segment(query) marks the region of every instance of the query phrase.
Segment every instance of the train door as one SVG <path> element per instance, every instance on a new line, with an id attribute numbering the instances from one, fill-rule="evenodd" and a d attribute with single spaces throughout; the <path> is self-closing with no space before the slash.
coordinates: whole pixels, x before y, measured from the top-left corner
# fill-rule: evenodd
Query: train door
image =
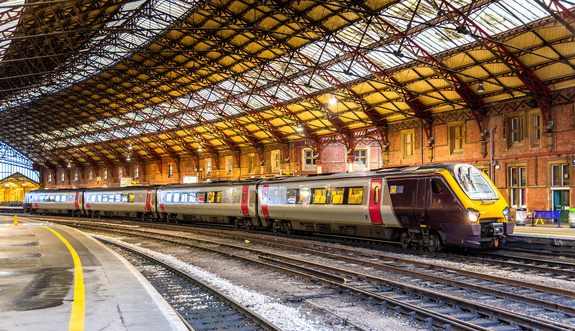
<path id="1" fill-rule="evenodd" d="M 75 209 L 80 209 L 80 192 L 75 192 Z"/>
<path id="2" fill-rule="evenodd" d="M 262 188 L 261 205 L 262 209 L 262 213 L 264 217 L 269 217 L 268 206 L 268 201 L 269 187 L 268 185 L 264 185 Z"/>
<path id="3" fill-rule="evenodd" d="M 377 223 L 381 224 L 383 222 L 380 209 L 380 204 L 382 188 L 382 179 L 372 179 L 371 182 L 369 198 L 368 202 L 370 218 L 372 223 Z"/>
<path id="4" fill-rule="evenodd" d="M 152 192 L 151 190 L 147 190 L 146 195 L 146 203 L 145 201 L 146 207 L 146 211 L 152 211 L 151 204 L 152 206 Z"/>
<path id="5" fill-rule="evenodd" d="M 429 224 L 428 223 L 428 218 L 427 211 L 429 195 L 430 181 L 428 178 L 421 178 L 417 180 L 417 189 L 412 192 L 413 197 L 412 201 L 413 207 L 413 213 L 415 222 L 422 228 L 427 228 Z"/>
<path id="6" fill-rule="evenodd" d="M 243 186 L 242 189 L 241 202 L 241 206 L 242 214 L 245 216 L 249 216 L 248 202 L 249 186 Z"/>

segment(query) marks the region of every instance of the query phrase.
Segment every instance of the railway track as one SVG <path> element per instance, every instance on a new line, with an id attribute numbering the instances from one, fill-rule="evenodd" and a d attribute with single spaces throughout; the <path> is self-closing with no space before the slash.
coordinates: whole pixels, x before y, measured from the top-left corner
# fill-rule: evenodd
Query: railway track
<path id="1" fill-rule="evenodd" d="M 251 237 L 250 242 L 305 254 L 343 262 L 344 267 L 316 263 L 248 247 L 211 240 L 206 240 L 171 234 L 165 235 L 131 227 L 98 224 L 83 224 L 81 228 L 99 231 L 109 226 L 109 232 L 124 235 L 134 235 L 218 253 L 324 283 L 345 293 L 354 293 L 358 297 L 419 319 L 429 326 L 479 330 L 486 329 L 511 330 L 524 329 L 558 330 L 575 329 L 573 303 L 561 304 L 575 298 L 575 293 L 545 286 L 533 290 L 533 284 L 515 281 L 515 290 L 509 285 L 509 280 L 463 270 L 441 268 L 415 261 L 362 252 L 357 250 L 313 243 L 312 248 L 302 247 L 302 242 L 277 238 L 272 241 Z M 363 267 L 375 268 L 405 275 L 406 279 L 400 282 L 354 271 Z M 220 230 L 218 236 L 237 240 L 237 234 L 229 235 Z M 471 298 L 481 298 L 483 302 L 478 302 Z M 521 310 L 531 311 L 533 314 L 525 314 Z M 495 305 L 485 304 L 491 300 Z M 524 301 L 532 304 L 526 307 Z"/>
<path id="2" fill-rule="evenodd" d="M 246 331 L 269 330 L 281 330 L 266 320 L 221 292 L 202 281 L 194 278 L 176 268 L 143 253 L 115 242 L 96 237 L 100 241 L 119 249 L 122 255 L 138 268 L 144 277 L 151 283 L 173 308 L 190 330 L 239 330 Z"/>

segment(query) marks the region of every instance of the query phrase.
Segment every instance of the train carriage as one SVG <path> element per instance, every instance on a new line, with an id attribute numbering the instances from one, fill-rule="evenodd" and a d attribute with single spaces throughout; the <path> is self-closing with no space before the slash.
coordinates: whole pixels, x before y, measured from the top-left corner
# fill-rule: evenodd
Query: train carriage
<path id="1" fill-rule="evenodd" d="M 85 213 L 94 218 L 105 217 L 123 217 L 138 218 L 144 220 L 149 220 L 157 218 L 156 201 L 156 192 L 157 186 L 135 186 L 133 187 L 124 187 L 102 188 L 87 189 L 84 193 L 84 204 Z"/>
<path id="2" fill-rule="evenodd" d="M 232 224 L 248 227 L 257 222 L 256 211 L 256 181 L 229 181 L 225 182 L 208 182 L 193 184 L 170 185 L 161 187 L 157 190 L 158 200 L 158 210 L 162 219 L 169 221 L 193 221 Z"/>
<path id="3" fill-rule="evenodd" d="M 78 190 L 34 190 L 26 192 L 24 200 L 24 208 L 25 212 L 36 214 L 60 214 L 74 216 L 79 216 L 84 214 L 82 189 Z"/>

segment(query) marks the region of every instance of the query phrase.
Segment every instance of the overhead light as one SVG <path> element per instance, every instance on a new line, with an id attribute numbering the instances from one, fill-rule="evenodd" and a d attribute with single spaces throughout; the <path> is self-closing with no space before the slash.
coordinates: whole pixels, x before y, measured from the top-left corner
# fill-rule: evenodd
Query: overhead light
<path id="1" fill-rule="evenodd" d="M 302 132 L 304 129 L 301 123 L 299 123 L 296 130 L 299 132 Z"/>
<path id="2" fill-rule="evenodd" d="M 69 168 L 71 167 L 71 163 L 69 161 L 67 164 L 68 169 Z"/>
<path id="3" fill-rule="evenodd" d="M 202 151 L 202 146 L 200 145 L 199 144 L 198 151 Z"/>
<path id="4" fill-rule="evenodd" d="M 334 94 L 332 94 L 330 99 L 329 102 L 330 105 L 335 105 L 337 103 L 337 99 L 336 99 Z"/>
<path id="5" fill-rule="evenodd" d="M 130 152 L 133 148 L 131 143 L 130 143 L 127 148 Z"/>
<path id="6" fill-rule="evenodd" d="M 483 86 L 483 82 L 479 82 L 477 90 L 478 94 L 479 93 L 485 92 L 485 90 Z"/>
<path id="7" fill-rule="evenodd" d="M 127 156 L 126 161 L 130 161 L 130 156 Z"/>

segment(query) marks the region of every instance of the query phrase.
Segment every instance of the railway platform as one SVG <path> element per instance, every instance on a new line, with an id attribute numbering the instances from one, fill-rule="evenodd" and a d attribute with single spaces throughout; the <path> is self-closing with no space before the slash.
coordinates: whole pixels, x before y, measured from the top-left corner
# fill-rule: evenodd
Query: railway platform
<path id="1" fill-rule="evenodd" d="M 0 216 L 0 322 L 0 330 L 154 330 L 188 330 L 172 309 L 148 282 L 127 262 L 95 240 L 72 228 L 46 223 L 36 223 L 23 217 L 18 217 L 18 225 L 14 225 L 14 216 Z"/>
<path id="2" fill-rule="evenodd" d="M 514 232 L 508 239 L 506 246 L 517 246 L 528 245 L 535 249 L 554 251 L 568 251 L 575 252 L 575 228 L 571 228 L 568 224 L 562 223 L 560 228 L 558 224 L 553 222 L 545 222 L 545 224 L 538 224 L 534 226 L 527 224 L 524 226 L 514 226 Z"/>

